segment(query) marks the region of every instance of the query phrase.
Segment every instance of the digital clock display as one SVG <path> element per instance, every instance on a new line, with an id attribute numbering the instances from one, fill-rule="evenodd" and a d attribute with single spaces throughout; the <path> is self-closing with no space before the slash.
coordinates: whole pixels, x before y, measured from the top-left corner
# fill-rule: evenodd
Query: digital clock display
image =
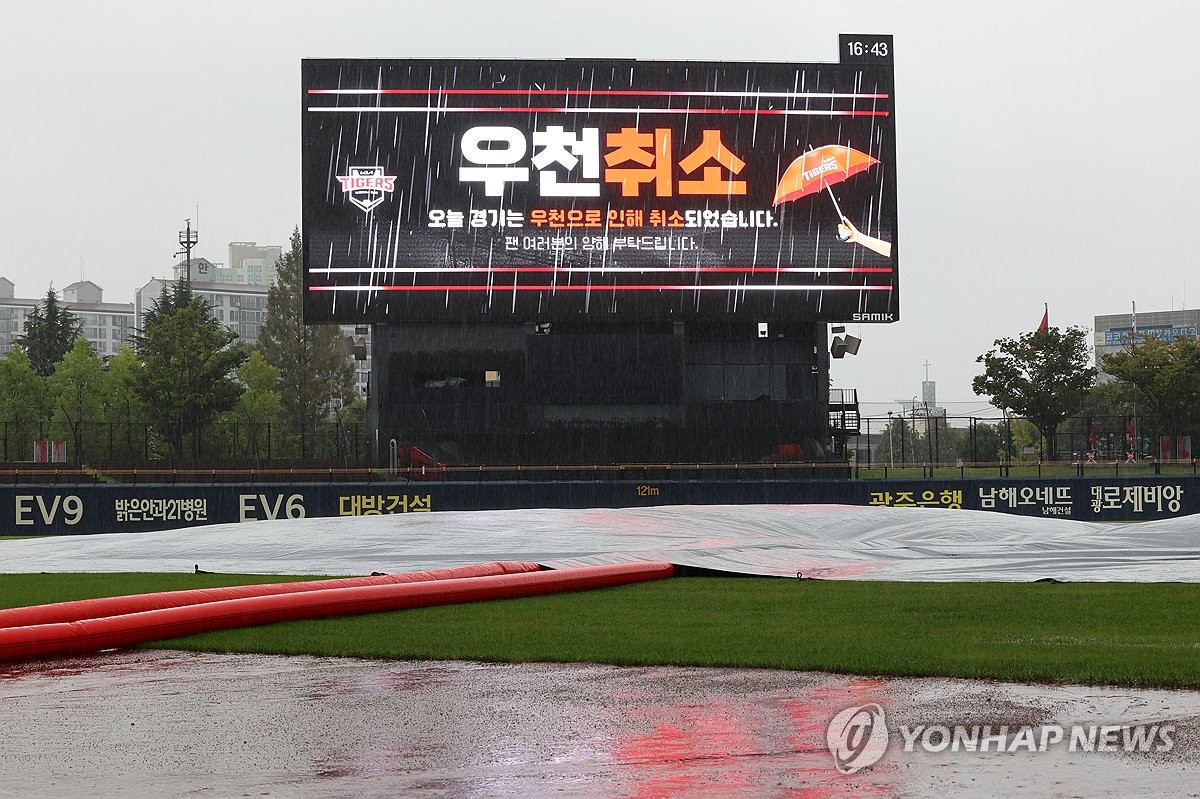
<path id="1" fill-rule="evenodd" d="M 873 35 L 841 34 L 840 39 L 840 62 L 845 63 L 891 63 L 893 59 L 893 44 L 891 35 Z"/>

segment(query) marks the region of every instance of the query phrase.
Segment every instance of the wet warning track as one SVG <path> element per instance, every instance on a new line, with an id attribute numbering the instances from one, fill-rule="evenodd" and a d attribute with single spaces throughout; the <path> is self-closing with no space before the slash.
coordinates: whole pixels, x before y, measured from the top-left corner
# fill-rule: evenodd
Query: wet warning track
<path id="1" fill-rule="evenodd" d="M 370 661 L 326 658 L 126 652 L 102 656 L 0 667 L 0 696 L 9 748 L 0 762 L 0 795 L 74 797 L 86 795 L 161 796 L 413 797 L 758 797 L 969 796 L 1195 796 L 1200 784 L 1200 693 L 1019 685 L 934 679 L 878 679 L 767 670 L 635 668 L 588 665 Z M 879 764 L 851 776 L 837 773 L 825 744 L 825 726 L 838 709 L 878 701 L 887 711 L 889 725 L 946 721 L 1010 724 L 1175 720 L 1176 749 L 1169 754 L 1083 753 L 905 753 L 896 734 Z"/>
<path id="2" fill-rule="evenodd" d="M 588 665 L 419 662 L 127 651 L 0 667 L 0 703 L 9 745 L 0 763 L 0 795 L 83 796 L 489 797 L 493 796 L 684 797 L 1041 796 L 1200 796 L 1200 692 L 1024 685 L 941 679 L 884 679 L 768 670 L 635 668 Z M 1116 526 L 950 511 L 764 506 L 421 514 L 421 518 L 305 519 L 150 533 L 4 542 L 5 571 L 190 571 L 197 562 L 209 570 L 325 574 L 412 571 L 511 558 L 558 567 L 660 561 L 745 572 L 859 579 L 1040 579 L 1200 580 L 1195 532 L 1190 525 L 1159 523 Z M 1004 725 L 1171 723 L 1176 731 L 1170 752 L 907 752 L 895 732 L 881 761 L 853 775 L 838 774 L 825 741 L 826 726 L 839 710 L 876 703 L 887 712 L 888 725 L 966 723 Z"/>

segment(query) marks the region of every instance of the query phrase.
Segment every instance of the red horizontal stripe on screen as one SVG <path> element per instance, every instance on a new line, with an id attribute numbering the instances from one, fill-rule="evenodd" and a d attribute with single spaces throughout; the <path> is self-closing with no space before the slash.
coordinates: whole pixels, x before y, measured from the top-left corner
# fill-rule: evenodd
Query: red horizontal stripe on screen
<path id="1" fill-rule="evenodd" d="M 581 107 L 506 107 L 386 106 L 330 106 L 326 107 L 308 107 L 309 112 L 344 113 L 364 112 L 371 113 L 395 113 L 410 112 L 433 113 L 590 113 L 594 114 L 615 113 L 629 114 L 634 113 L 682 115 L 702 114 L 713 115 L 756 115 L 769 116 L 773 115 L 820 116 L 883 117 L 889 116 L 891 112 L 872 110 L 747 109 L 689 109 L 648 107 L 628 108 Z"/>
<path id="2" fill-rule="evenodd" d="M 635 96 L 658 97 L 694 96 L 709 97 L 743 97 L 747 98 L 774 97 L 829 99 L 888 99 L 890 95 L 883 93 L 758 92 L 716 92 L 673 90 L 596 90 L 574 89 L 474 89 L 452 88 L 426 89 L 407 88 L 403 89 L 308 89 L 307 94 L 314 95 L 421 95 L 427 96 L 450 95 L 544 96 L 549 95 L 582 96 Z"/>
<path id="3" fill-rule="evenodd" d="M 532 267 L 474 266 L 467 267 L 435 269 L 431 268 L 379 267 L 345 268 L 314 268 L 308 271 L 314 274 L 350 273 L 359 274 L 413 274 L 498 272 L 503 273 L 595 273 L 599 274 L 623 272 L 632 273 L 674 272 L 691 273 L 776 273 L 785 274 L 806 273 L 810 274 L 821 273 L 855 274 L 862 273 L 892 273 L 892 267 L 838 267 L 820 268 L 764 267 L 648 267 L 644 268 L 626 267 Z"/>
<path id="4" fill-rule="evenodd" d="M 405 286 L 391 285 L 369 286 L 310 286 L 309 291 L 351 291 L 374 292 L 382 291 L 415 292 L 441 291 L 456 292 L 489 291 L 499 292 L 516 291 L 592 291 L 667 290 L 690 291 L 696 290 L 711 291 L 723 290 L 734 291 L 758 291 L 767 290 L 790 291 L 831 291 L 835 290 L 870 291 L 891 291 L 892 287 L 887 285 L 853 286 L 828 285 L 824 286 L 803 286 L 785 285 L 775 286 L 758 284 L 742 285 L 670 285 L 658 284 L 590 285 L 567 284 L 561 285 L 512 285 L 497 284 L 493 285 L 421 285 Z"/>

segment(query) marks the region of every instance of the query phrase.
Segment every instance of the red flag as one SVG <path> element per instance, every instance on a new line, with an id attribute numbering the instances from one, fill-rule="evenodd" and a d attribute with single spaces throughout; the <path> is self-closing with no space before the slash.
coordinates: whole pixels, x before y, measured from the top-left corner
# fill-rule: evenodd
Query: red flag
<path id="1" fill-rule="evenodd" d="M 1048 332 L 1049 323 L 1048 316 L 1048 304 L 1044 304 L 1044 315 L 1038 328 L 1035 332 L 1034 340 L 1030 342 L 1029 346 L 1030 350 L 1035 352 L 1039 349 L 1036 342 L 1040 337 Z"/>

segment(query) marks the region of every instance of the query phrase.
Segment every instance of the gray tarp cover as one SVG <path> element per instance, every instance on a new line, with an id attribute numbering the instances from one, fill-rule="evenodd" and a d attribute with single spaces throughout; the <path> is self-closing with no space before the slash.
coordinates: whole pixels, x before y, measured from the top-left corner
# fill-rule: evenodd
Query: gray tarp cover
<path id="1" fill-rule="evenodd" d="M 396 572 L 493 560 L 530 560 L 555 567 L 649 559 L 737 573 L 821 578 L 918 581 L 1027 581 L 1047 578 L 1075 581 L 1200 581 L 1200 520 L 1190 517 L 1130 524 L 1111 524 L 966 510 L 873 508 L 815 505 L 748 505 L 740 506 L 671 506 L 631 509 L 473 511 L 267 521 L 163 531 L 0 541 L 0 572 L 147 571 L 190 571 L 194 568 L 222 572 L 354 575 L 375 571 Z"/>

